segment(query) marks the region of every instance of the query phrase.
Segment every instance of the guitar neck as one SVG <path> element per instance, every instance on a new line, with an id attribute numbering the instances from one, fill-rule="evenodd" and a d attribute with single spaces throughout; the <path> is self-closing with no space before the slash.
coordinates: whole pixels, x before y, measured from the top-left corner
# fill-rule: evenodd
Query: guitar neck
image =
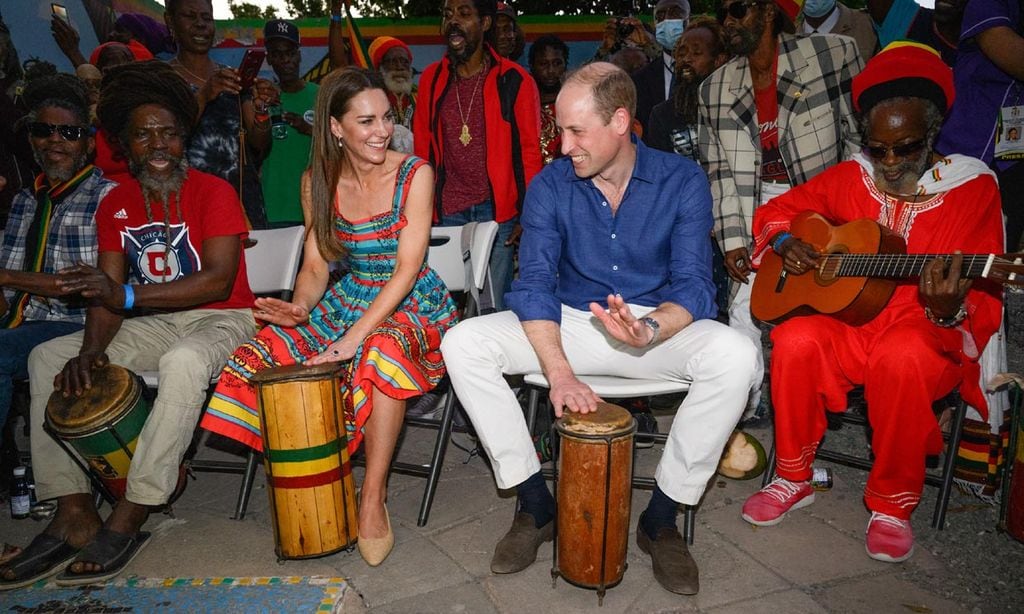
<path id="1" fill-rule="evenodd" d="M 853 253 L 834 253 L 824 256 L 819 265 L 819 269 L 830 276 L 843 277 L 860 277 L 903 278 L 919 276 L 925 264 L 933 259 L 944 259 L 948 262 L 952 260 L 953 254 L 875 254 Z M 995 256 L 991 254 L 963 254 L 961 278 L 975 278 L 986 277 Z"/>

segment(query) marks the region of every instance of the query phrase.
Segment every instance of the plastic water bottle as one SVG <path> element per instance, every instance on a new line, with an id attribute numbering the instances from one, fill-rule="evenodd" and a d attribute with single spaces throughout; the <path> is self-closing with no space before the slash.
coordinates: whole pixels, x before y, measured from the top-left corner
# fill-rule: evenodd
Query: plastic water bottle
<path id="1" fill-rule="evenodd" d="M 14 479 L 12 485 L 10 495 L 10 501 L 11 517 L 17 519 L 23 519 L 29 517 L 31 508 L 31 494 L 26 473 L 26 467 L 20 466 L 13 470 Z"/>

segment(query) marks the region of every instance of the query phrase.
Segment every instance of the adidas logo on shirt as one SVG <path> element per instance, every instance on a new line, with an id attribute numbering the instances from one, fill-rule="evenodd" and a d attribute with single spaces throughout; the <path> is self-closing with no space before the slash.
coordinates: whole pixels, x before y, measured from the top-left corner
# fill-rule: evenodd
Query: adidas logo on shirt
<path id="1" fill-rule="evenodd" d="M 128 215 L 125 209 L 122 208 L 117 212 L 113 215 L 114 219 L 127 219 Z"/>

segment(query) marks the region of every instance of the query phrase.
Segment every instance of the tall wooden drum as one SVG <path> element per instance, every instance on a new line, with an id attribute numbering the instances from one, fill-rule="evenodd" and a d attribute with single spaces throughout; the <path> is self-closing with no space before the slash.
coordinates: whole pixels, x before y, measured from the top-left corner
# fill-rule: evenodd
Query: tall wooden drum
<path id="1" fill-rule="evenodd" d="M 272 368 L 254 375 L 251 381 L 257 386 L 264 450 L 264 459 L 275 537 L 275 549 L 279 560 L 309 558 L 327 555 L 353 546 L 357 539 L 357 509 L 338 380 L 339 364 L 326 364 L 310 367 L 300 365 Z"/>
<path id="2" fill-rule="evenodd" d="M 622 407 L 600 402 L 596 412 L 581 414 L 567 412 L 553 424 L 557 436 L 555 485 L 557 505 L 555 556 L 552 574 L 556 579 L 559 575 L 575 585 L 597 589 L 600 606 L 606 589 L 619 583 L 625 571 L 630 516 L 633 455 L 633 438 L 636 428 L 632 415 Z"/>

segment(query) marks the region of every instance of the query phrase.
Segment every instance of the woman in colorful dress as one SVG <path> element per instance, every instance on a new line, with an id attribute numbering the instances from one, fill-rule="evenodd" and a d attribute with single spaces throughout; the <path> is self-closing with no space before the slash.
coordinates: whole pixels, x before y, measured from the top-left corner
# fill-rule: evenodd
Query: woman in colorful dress
<path id="1" fill-rule="evenodd" d="M 302 181 L 302 204 L 307 226 L 304 258 L 291 302 L 268 298 L 256 299 L 255 316 L 270 324 L 230 357 L 201 426 L 262 450 L 255 388 L 248 381 L 254 373 L 274 366 L 301 363 L 345 362 L 341 383 L 350 454 L 365 444 L 366 471 L 360 495 L 358 525 L 360 554 L 371 565 L 379 565 L 390 551 L 394 540 L 385 504 L 389 464 L 402 424 L 406 400 L 434 388 L 445 373 L 439 348 L 442 334 L 456 322 L 456 308 L 440 277 L 424 263 L 429 243 L 433 196 L 433 171 L 425 161 L 387 149 L 394 130 L 392 111 L 379 73 L 347 67 L 328 75 L 321 84 L 315 110 L 312 162 Z M 328 263 L 345 257 L 351 271 L 328 290 Z"/>

